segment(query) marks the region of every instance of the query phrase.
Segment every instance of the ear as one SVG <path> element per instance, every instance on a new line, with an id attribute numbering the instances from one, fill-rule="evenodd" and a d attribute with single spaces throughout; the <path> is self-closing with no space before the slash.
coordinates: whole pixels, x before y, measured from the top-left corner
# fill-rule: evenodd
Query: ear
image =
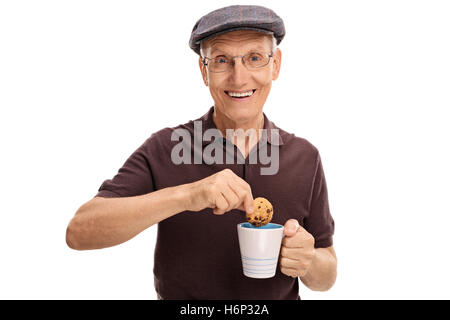
<path id="1" fill-rule="evenodd" d="M 206 86 L 208 86 L 208 72 L 206 67 L 203 63 L 202 61 L 202 57 L 200 55 L 199 58 L 199 65 L 203 80 Z"/>
<path id="2" fill-rule="evenodd" d="M 280 71 L 281 66 L 282 54 L 281 50 L 278 48 L 277 48 L 273 56 L 273 67 L 272 76 L 272 80 L 276 80 L 278 78 Z"/>

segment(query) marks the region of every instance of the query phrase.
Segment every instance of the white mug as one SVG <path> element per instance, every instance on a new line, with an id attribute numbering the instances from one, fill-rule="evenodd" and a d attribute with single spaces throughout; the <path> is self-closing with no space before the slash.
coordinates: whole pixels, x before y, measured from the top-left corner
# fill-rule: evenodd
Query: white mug
<path id="1" fill-rule="evenodd" d="M 253 278 L 270 278 L 275 276 L 282 240 L 284 233 L 284 228 L 282 225 L 271 223 L 261 227 L 256 227 L 247 222 L 237 225 L 238 236 L 243 268 L 243 272 L 245 276 Z"/>

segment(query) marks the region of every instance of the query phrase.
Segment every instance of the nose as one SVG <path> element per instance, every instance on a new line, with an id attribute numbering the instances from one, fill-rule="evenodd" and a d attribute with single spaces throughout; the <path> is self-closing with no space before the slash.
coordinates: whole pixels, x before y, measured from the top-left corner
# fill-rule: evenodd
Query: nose
<path id="1" fill-rule="evenodd" d="M 235 86 L 238 87 L 244 85 L 248 76 L 248 71 L 244 64 L 243 63 L 242 58 L 238 58 L 240 57 L 234 59 L 234 63 L 232 66 L 230 74 Z"/>

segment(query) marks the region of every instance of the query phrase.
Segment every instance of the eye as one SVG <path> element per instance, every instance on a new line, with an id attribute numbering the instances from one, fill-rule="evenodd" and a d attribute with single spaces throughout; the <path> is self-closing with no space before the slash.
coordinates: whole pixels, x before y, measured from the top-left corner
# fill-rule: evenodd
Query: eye
<path id="1" fill-rule="evenodd" d="M 261 60 L 262 60 L 262 58 L 261 54 L 257 53 L 251 53 L 249 56 L 249 60 L 253 62 L 257 62 Z"/>
<path id="2" fill-rule="evenodd" d="M 224 64 L 228 63 L 228 58 L 225 56 L 219 56 L 214 59 L 215 63 L 220 64 Z"/>

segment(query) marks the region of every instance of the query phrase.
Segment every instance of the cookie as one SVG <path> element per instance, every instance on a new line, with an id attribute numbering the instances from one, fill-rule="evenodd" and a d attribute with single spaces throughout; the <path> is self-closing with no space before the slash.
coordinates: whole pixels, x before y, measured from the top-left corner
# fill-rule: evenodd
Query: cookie
<path id="1" fill-rule="evenodd" d="M 263 226 L 267 224 L 272 220 L 273 212 L 273 207 L 271 203 L 267 199 L 260 197 L 254 199 L 254 211 L 251 213 L 246 213 L 246 217 L 247 221 L 253 225 L 258 227 Z"/>

